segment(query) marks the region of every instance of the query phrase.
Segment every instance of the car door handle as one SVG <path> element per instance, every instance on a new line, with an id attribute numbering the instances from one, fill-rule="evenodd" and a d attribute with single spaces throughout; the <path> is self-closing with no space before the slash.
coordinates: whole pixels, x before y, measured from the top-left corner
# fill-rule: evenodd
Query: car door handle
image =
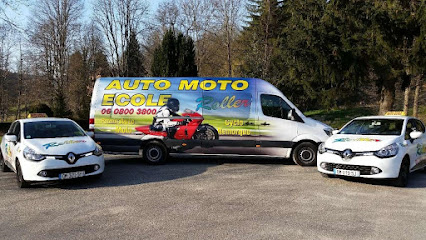
<path id="1" fill-rule="evenodd" d="M 271 125 L 269 123 L 265 122 L 263 123 L 261 123 L 261 125 L 266 126 Z"/>

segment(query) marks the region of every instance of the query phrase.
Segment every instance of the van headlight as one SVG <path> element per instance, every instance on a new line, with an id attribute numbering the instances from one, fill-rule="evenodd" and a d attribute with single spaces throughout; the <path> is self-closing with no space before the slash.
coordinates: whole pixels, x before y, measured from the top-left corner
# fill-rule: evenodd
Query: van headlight
<path id="1" fill-rule="evenodd" d="M 23 156 L 28 160 L 36 161 L 40 161 L 45 159 L 45 156 L 37 153 L 32 148 L 26 147 L 23 151 Z"/>
<path id="2" fill-rule="evenodd" d="M 325 144 L 323 143 L 322 143 L 318 146 L 318 151 L 321 155 L 322 154 L 326 152 Z"/>
<path id="3" fill-rule="evenodd" d="M 100 145 L 96 144 L 95 149 L 93 152 L 93 155 L 97 156 L 101 156 L 103 153 L 103 151 Z"/>
<path id="4" fill-rule="evenodd" d="M 398 154 L 399 148 L 397 144 L 395 143 L 392 144 L 387 146 L 375 152 L 374 151 L 374 155 L 380 158 L 383 158 L 392 157 Z"/>

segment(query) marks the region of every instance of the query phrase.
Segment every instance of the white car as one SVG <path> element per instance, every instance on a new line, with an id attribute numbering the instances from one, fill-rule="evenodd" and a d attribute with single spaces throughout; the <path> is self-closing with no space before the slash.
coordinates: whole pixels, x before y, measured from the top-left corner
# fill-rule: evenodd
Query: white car
<path id="1" fill-rule="evenodd" d="M 424 124 L 419 120 L 411 117 L 399 116 L 373 116 L 357 118 L 349 122 L 326 141 L 319 146 L 317 166 L 318 170 L 325 177 L 336 175 L 369 178 L 392 179 L 395 185 L 403 187 L 406 186 L 409 173 L 419 169 L 423 169 L 426 165 L 426 137 Z"/>
<path id="2" fill-rule="evenodd" d="M 83 130 L 80 126 L 73 121 L 68 119 L 52 118 L 37 118 L 33 119 L 24 119 L 13 122 L 7 134 L 3 137 L 1 142 L 0 163 L 2 172 L 12 170 L 16 173 L 19 187 L 27 187 L 33 182 L 42 182 L 54 180 L 59 180 L 75 178 L 94 175 L 100 176 L 104 170 L 104 157 L 101 147 L 94 142 Z"/>

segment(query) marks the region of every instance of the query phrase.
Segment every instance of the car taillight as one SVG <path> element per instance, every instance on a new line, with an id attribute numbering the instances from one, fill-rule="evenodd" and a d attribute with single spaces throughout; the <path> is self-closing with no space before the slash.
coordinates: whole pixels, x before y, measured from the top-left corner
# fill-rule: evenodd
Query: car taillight
<path id="1" fill-rule="evenodd" d="M 89 124 L 94 124 L 94 118 L 90 118 L 89 120 Z"/>

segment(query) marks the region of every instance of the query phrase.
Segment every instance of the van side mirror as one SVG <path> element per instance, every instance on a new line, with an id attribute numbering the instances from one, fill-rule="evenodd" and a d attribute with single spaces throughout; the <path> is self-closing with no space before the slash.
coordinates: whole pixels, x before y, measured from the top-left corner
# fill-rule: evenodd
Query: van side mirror
<path id="1" fill-rule="evenodd" d="M 419 131 L 413 131 L 409 134 L 411 139 L 416 139 L 420 137 L 423 133 Z"/>
<path id="2" fill-rule="evenodd" d="M 294 121 L 295 120 L 294 113 L 294 109 L 292 109 L 288 112 L 287 119 L 290 120 Z"/>
<path id="3" fill-rule="evenodd" d="M 340 130 L 336 129 L 338 130 L 333 130 L 332 133 L 333 135 L 337 134 Z"/>
<path id="4" fill-rule="evenodd" d="M 6 134 L 5 137 L 6 142 L 17 142 L 17 136 L 10 133 L 11 134 Z"/>
<path id="5" fill-rule="evenodd" d="M 86 135 L 92 138 L 93 138 L 95 134 L 94 133 L 93 131 L 86 131 Z"/>

